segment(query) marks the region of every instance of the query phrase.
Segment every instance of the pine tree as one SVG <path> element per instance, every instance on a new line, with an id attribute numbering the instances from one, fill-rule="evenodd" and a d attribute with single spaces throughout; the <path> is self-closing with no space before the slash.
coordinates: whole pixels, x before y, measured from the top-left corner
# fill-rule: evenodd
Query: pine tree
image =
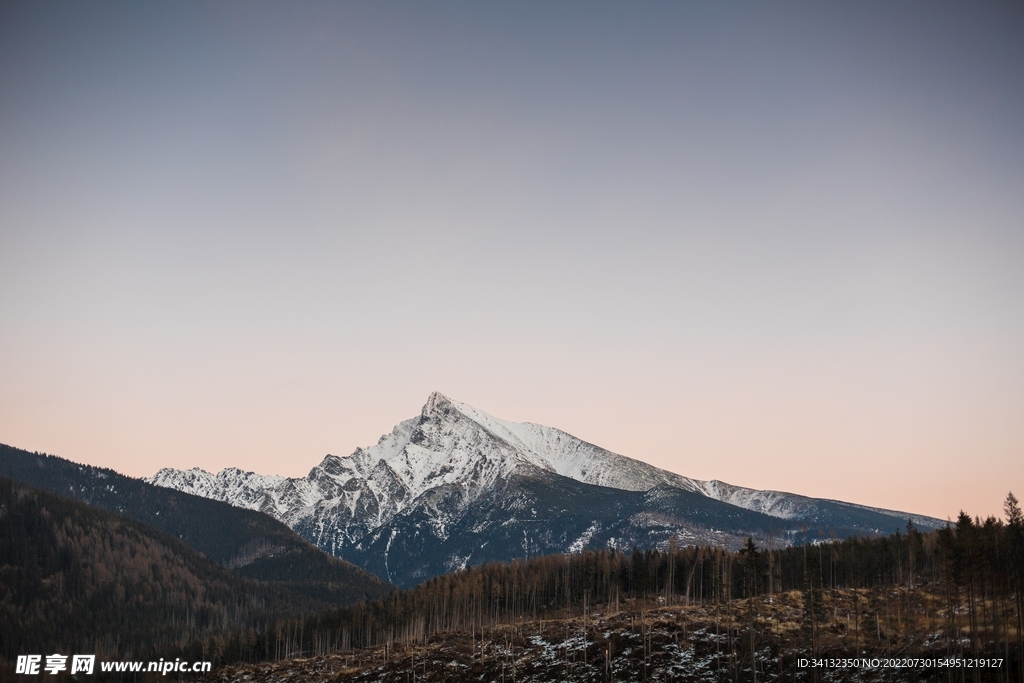
<path id="1" fill-rule="evenodd" d="M 1006 515 L 1006 521 L 1009 526 L 1019 526 L 1024 525 L 1024 514 L 1022 512 L 1017 499 L 1011 491 L 1007 495 L 1004 505 L 1004 511 Z"/>

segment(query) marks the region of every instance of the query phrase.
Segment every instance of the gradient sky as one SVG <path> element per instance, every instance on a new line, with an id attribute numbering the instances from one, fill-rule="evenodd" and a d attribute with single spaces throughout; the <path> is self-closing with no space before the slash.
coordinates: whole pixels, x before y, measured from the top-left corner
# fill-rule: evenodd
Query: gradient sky
<path id="1" fill-rule="evenodd" d="M 507 420 L 539 422 L 681 474 L 936 515 L 999 514 L 1008 489 L 1024 497 L 1024 11 L 1019 3 L 415 3 L 1 3 L 0 8 L 0 441 L 142 476 L 167 466 L 303 475 L 328 452 L 344 456 L 416 414 L 434 389 Z"/>

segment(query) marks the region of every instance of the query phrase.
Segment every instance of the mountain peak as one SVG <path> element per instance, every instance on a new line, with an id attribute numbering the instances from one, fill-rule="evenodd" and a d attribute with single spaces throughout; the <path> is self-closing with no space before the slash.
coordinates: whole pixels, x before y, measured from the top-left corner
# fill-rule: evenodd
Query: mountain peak
<path id="1" fill-rule="evenodd" d="M 426 405 L 431 406 L 437 403 L 444 402 L 450 402 L 450 399 L 439 391 L 433 391 L 429 396 Z"/>
<path id="2" fill-rule="evenodd" d="M 442 413 L 447 412 L 455 406 L 455 402 L 440 392 L 436 391 L 431 393 L 423 407 L 421 414 L 426 416 L 440 412 Z"/>
<path id="3" fill-rule="evenodd" d="M 794 539 L 808 523 L 844 533 L 874 532 L 905 524 L 906 515 L 771 491 L 758 491 L 716 482 L 697 481 L 600 448 L 555 428 L 527 422 L 508 422 L 434 391 L 418 416 L 401 422 L 375 444 L 340 458 L 329 455 L 304 478 L 287 479 L 226 470 L 219 475 L 163 469 L 151 482 L 272 514 L 321 548 L 356 561 L 394 580 L 397 571 L 409 582 L 464 565 L 470 555 L 474 562 L 512 557 L 519 551 L 565 552 L 591 544 L 619 547 L 666 542 L 669 533 L 689 542 L 718 543 L 768 529 L 786 529 Z"/>

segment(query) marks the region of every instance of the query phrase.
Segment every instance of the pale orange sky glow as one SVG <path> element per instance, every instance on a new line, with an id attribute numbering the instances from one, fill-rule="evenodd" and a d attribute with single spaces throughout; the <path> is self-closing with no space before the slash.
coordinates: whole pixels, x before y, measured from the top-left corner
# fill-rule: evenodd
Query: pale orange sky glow
<path id="1" fill-rule="evenodd" d="M 0 442 L 145 477 L 162 467 L 242 468 L 268 474 L 303 475 L 326 454 L 347 455 L 416 413 L 435 389 L 505 420 L 538 422 L 683 475 L 934 515 L 999 515 L 1008 490 L 1024 498 L 1024 66 L 1021 9 L 908 3 L 897 8 L 845 6 L 513 5 L 154 5 L 128 7 L 5 5 L 0 11 L 0 427 Z"/>

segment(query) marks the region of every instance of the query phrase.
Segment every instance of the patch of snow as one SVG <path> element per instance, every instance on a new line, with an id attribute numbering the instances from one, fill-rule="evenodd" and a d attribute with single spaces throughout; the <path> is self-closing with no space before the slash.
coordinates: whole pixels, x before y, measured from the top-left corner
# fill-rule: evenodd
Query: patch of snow
<path id="1" fill-rule="evenodd" d="M 594 535 L 600 528 L 600 524 L 595 520 L 577 539 L 570 544 L 567 553 L 581 553 L 587 546 Z"/>

